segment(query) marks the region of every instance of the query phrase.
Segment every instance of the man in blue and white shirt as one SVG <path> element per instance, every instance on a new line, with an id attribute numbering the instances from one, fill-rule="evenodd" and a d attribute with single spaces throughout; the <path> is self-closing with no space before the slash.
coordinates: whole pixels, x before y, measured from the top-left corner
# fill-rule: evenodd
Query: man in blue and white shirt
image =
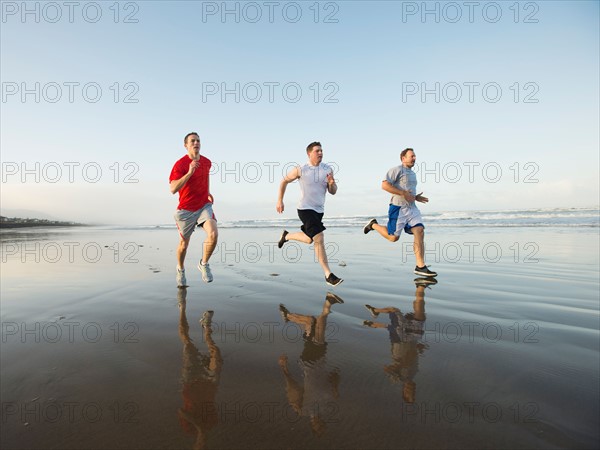
<path id="1" fill-rule="evenodd" d="M 423 196 L 422 193 L 416 194 L 417 178 L 412 169 L 416 161 L 416 156 L 413 148 L 407 148 L 400 153 L 402 165 L 390 169 L 382 183 L 382 189 L 392 195 L 389 206 L 387 227 L 378 224 L 375 218 L 370 220 L 363 230 L 366 235 L 373 229 L 392 243 L 399 240 L 402 230 L 414 236 L 414 250 L 416 261 L 415 274 L 430 277 L 438 276 L 436 272 L 431 271 L 425 264 L 424 257 L 424 227 L 419 209 L 415 202 L 428 203 L 428 198 Z"/>

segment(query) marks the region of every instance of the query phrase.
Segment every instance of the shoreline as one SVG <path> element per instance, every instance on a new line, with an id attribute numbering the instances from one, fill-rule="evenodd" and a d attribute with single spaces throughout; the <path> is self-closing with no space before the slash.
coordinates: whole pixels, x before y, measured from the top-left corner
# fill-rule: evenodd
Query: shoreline
<path id="1" fill-rule="evenodd" d="M 74 228 L 20 243 L 3 241 L 2 296 L 3 328 L 2 397 L 7 406 L 1 439 L 7 448 L 131 448 L 191 448 L 200 428 L 210 448 L 500 448 L 597 447 L 598 395 L 598 277 L 597 233 L 589 229 L 491 230 L 430 233 L 427 260 L 439 274 L 436 285 L 418 289 L 414 281 L 411 239 L 403 235 L 399 244 L 334 227 L 325 234 L 331 269 L 346 281 L 334 289 L 327 287 L 311 246 L 289 244 L 278 250 L 275 229 L 223 229 L 210 262 L 216 281 L 205 285 L 195 265 L 202 252 L 203 232 L 194 233 L 186 262 L 188 289 L 177 289 L 175 282 L 175 251 L 178 239 L 176 230 Z M 321 397 L 322 436 L 312 434 L 309 408 Z M 374 318 L 364 305 L 401 310 L 402 317 L 383 313 Z M 210 336 L 199 320 L 214 310 Z M 344 302 L 327 305 L 328 292 L 332 292 Z M 279 304 L 290 310 L 289 323 L 282 318 Z M 293 408 L 302 399 L 306 408 Z"/>
<path id="2" fill-rule="evenodd" d="M 84 224 L 76 223 L 66 223 L 62 222 L 52 223 L 21 223 L 17 222 L 13 223 L 8 223 L 4 222 L 0 224 L 0 229 L 4 228 L 8 229 L 23 228 L 32 228 L 55 227 L 88 227 L 93 225 Z"/>

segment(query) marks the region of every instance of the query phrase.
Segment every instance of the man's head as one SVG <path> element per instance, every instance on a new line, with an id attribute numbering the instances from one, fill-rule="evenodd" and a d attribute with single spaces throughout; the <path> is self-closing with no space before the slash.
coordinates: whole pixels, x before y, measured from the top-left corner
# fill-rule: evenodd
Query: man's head
<path id="1" fill-rule="evenodd" d="M 186 148 L 188 155 L 191 159 L 197 160 L 199 158 L 200 146 L 200 139 L 198 133 L 192 132 L 186 135 L 184 139 L 184 147 Z"/>
<path id="2" fill-rule="evenodd" d="M 416 160 L 416 156 L 413 149 L 411 148 L 407 148 L 402 151 L 400 155 L 402 164 L 404 167 L 411 168 L 415 165 Z"/>
<path id="3" fill-rule="evenodd" d="M 321 142 L 316 141 L 309 144 L 306 149 L 310 164 L 316 166 L 320 164 L 322 160 L 322 151 Z"/>

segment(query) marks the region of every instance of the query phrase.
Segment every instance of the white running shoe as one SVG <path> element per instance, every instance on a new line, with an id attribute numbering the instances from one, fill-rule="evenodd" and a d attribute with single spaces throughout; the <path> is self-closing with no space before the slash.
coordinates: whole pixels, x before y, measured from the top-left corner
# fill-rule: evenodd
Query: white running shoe
<path id="1" fill-rule="evenodd" d="M 179 269 L 179 267 L 176 267 L 176 279 L 177 287 L 181 288 L 187 286 L 187 283 L 185 273 L 185 269 Z"/>
<path id="2" fill-rule="evenodd" d="M 204 264 L 200 263 L 198 264 L 198 268 L 202 274 L 202 278 L 205 283 L 208 283 L 213 281 L 213 276 L 211 272 L 210 267 L 208 263 Z"/>

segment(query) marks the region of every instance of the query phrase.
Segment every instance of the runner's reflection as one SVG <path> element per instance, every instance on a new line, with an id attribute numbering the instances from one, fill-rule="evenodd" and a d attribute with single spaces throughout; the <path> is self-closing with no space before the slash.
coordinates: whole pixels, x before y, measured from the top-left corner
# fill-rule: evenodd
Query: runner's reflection
<path id="1" fill-rule="evenodd" d="M 390 321 L 388 325 L 383 323 L 366 320 L 362 324 L 372 328 L 384 328 L 388 330 L 391 343 L 392 364 L 384 366 L 385 373 L 389 376 L 393 383 L 402 383 L 403 398 L 406 403 L 414 403 L 416 399 L 416 384 L 414 379 L 418 371 L 418 360 L 428 346 L 422 342 L 426 318 L 424 297 L 426 287 L 437 283 L 435 279 L 429 277 L 415 278 L 416 291 L 413 306 L 413 311 L 403 315 L 400 309 L 393 307 L 377 308 L 370 305 L 364 305 L 375 319 L 381 314 L 388 314 Z"/>
<path id="2" fill-rule="evenodd" d="M 193 449 L 201 449 L 205 448 L 207 434 L 218 422 L 218 412 L 215 400 L 220 379 L 220 375 L 223 363 L 219 349 L 215 344 L 212 338 L 211 320 L 213 315 L 213 311 L 205 311 L 200 321 L 203 331 L 203 336 L 208 348 L 208 355 L 199 351 L 189 336 L 189 327 L 186 315 L 186 304 L 187 288 L 179 288 L 178 295 L 180 312 L 179 329 L 179 335 L 183 345 L 182 389 L 183 407 L 178 410 L 181 427 L 187 432 L 196 435 Z"/>
<path id="3" fill-rule="evenodd" d="M 331 311 L 332 304 L 344 303 L 340 297 L 332 293 L 328 293 L 320 315 L 317 317 L 289 312 L 285 305 L 280 305 L 280 311 L 285 321 L 295 323 L 304 328 L 304 347 L 299 363 L 303 373 L 303 380 L 302 385 L 294 378 L 288 366 L 288 358 L 285 354 L 279 357 L 279 364 L 285 379 L 288 402 L 294 411 L 301 417 L 309 417 L 311 429 L 315 435 L 320 436 L 325 432 L 327 423 L 337 421 L 338 406 L 334 400 L 338 398 L 338 387 L 340 379 L 339 370 L 335 368 L 329 369 L 326 359 L 327 341 L 326 343 L 327 318 Z"/>

